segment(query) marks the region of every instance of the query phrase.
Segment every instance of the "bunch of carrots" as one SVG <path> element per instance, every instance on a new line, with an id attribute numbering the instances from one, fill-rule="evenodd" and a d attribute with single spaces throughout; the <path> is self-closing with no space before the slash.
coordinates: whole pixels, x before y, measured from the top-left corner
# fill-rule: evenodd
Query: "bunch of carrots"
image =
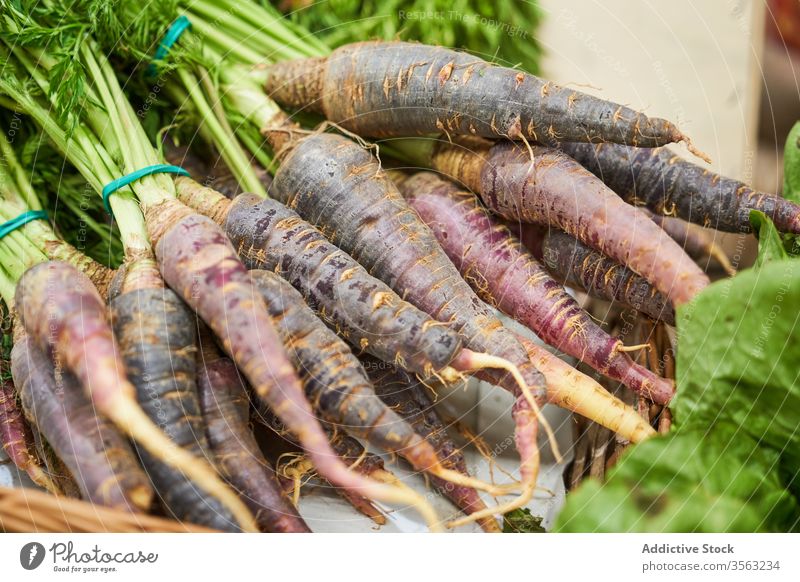
<path id="1" fill-rule="evenodd" d="M 703 158 L 674 124 L 445 47 L 384 41 L 349 43 L 333 51 L 266 5 L 250 0 L 160 0 L 142 5 L 128 1 L 0 0 L 0 103 L 8 119 L 23 118 L 43 146 L 57 151 L 66 171 L 79 174 L 88 186 L 62 210 L 98 227 L 106 213 L 117 231 L 125 254 L 118 268 L 81 253 L 42 209 L 49 193 L 35 184 L 12 139 L 1 140 L 0 294 L 11 312 L 13 342 L 2 384 L 0 439 L 11 460 L 40 487 L 131 513 L 160 512 L 178 520 L 224 531 L 310 532 L 296 508 L 298 485 L 314 474 L 379 524 L 386 517 L 375 503 L 413 507 L 433 530 L 475 521 L 486 531 L 499 531 L 498 516 L 528 504 L 537 488 L 540 429 L 554 438 L 540 410 L 547 402 L 578 413 L 636 443 L 656 433 L 647 421 L 591 378 L 503 324 L 498 310 L 528 328 L 549 345 L 632 390 L 644 401 L 668 405 L 675 383 L 642 366 L 584 310 L 564 285 L 636 310 L 645 318 L 674 325 L 674 311 L 710 283 L 697 261 L 713 256 L 730 272 L 728 260 L 696 224 L 723 231 L 750 232 L 749 210 L 762 210 L 785 232 L 800 233 L 800 207 L 712 172 L 661 147 L 678 141 Z M 513 394 L 514 441 L 520 459 L 518 482 L 500 486 L 474 478 L 433 405 L 432 394 L 473 375 Z M 204 152 L 216 151 L 228 169 L 228 180 L 205 180 L 194 154 L 168 148 L 144 128 L 136 108 L 153 102 L 194 129 Z M 368 448 L 401 457 L 461 510 L 465 516 L 445 524 L 423 497 L 396 478 Z M 281 456 L 264 454 L 264 434 L 280 437 Z M 479 492 L 507 501 L 487 504 Z M 380 151 L 365 140 L 384 138 Z"/>

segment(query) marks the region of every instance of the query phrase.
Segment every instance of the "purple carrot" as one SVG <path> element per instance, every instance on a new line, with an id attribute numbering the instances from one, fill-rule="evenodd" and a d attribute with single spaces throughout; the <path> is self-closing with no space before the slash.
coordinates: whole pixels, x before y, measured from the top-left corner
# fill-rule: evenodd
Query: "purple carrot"
<path id="1" fill-rule="evenodd" d="M 423 135 L 443 133 L 450 135 L 476 135 L 493 138 L 525 139 L 548 143 L 565 141 L 625 143 L 641 147 L 652 147 L 683 140 L 693 150 L 687 138 L 670 121 L 648 117 L 627 107 L 567 88 L 515 69 L 494 65 L 470 54 L 442 47 L 403 42 L 372 41 L 343 45 L 327 57 L 284 62 L 271 66 L 265 89 L 278 102 L 294 108 L 308 108 L 360 135 L 372 136 Z"/>
<path id="2" fill-rule="evenodd" d="M 588 247 L 573 237 L 555 229 L 548 229 L 534 242 L 535 237 L 528 233 L 526 245 L 536 257 L 540 259 L 551 274 L 564 283 L 585 290 L 589 295 L 611 302 L 619 302 L 644 314 L 655 320 L 659 320 L 671 325 L 675 325 L 675 311 L 664 296 L 648 282 L 634 272 L 602 254 Z"/>
<path id="3" fill-rule="evenodd" d="M 273 469 L 260 451 L 249 423 L 250 400 L 241 377 L 232 361 L 218 351 L 208 331 L 200 334 L 201 349 L 198 356 L 198 372 L 197 383 L 203 417 L 206 425 L 206 436 L 222 473 L 226 479 L 240 494 L 255 516 L 257 524 L 262 531 L 278 533 L 302 533 L 311 531 L 292 505 L 284 498 Z"/>
<path id="4" fill-rule="evenodd" d="M 145 413 L 136 400 L 136 389 L 127 377 L 123 360 L 116 344 L 103 300 L 89 278 L 74 267 L 65 263 L 49 261 L 28 269 L 17 284 L 15 303 L 26 331 L 32 342 L 74 374 L 98 412 L 106 416 L 123 432 L 145 448 L 154 458 L 183 473 L 210 495 L 214 496 L 230 510 L 242 528 L 255 529 L 250 513 L 207 462 L 174 443 Z"/>
<path id="5" fill-rule="evenodd" d="M 682 158 L 666 148 L 645 150 L 616 145 L 563 144 L 562 149 L 603 181 L 630 204 L 645 205 L 655 213 L 672 216 L 716 230 L 747 233 L 753 231 L 748 218 L 751 210 L 763 211 L 774 222 L 779 231 L 800 234 L 800 206 L 776 195 L 755 190 L 743 182 L 722 176 Z"/>
<path id="6" fill-rule="evenodd" d="M 433 167 L 459 181 L 478 194 L 491 211 L 509 220 L 554 226 L 574 236 L 589 246 L 620 262 L 648 280 L 675 305 L 688 302 L 710 283 L 708 278 L 684 251 L 642 212 L 627 204 L 592 174 L 561 151 L 540 146 L 523 147 L 513 143 L 487 144 L 457 144 L 441 143 L 434 154 Z"/>
<path id="7" fill-rule="evenodd" d="M 12 373 L 19 390 L 25 414 L 39 430 L 55 453 L 68 469 L 78 485 L 82 497 L 96 504 L 111 507 L 128 512 L 145 512 L 149 510 L 153 497 L 153 491 L 148 480 L 128 442 L 104 416 L 97 414 L 91 401 L 83 391 L 74 376 L 66 371 L 56 369 L 52 360 L 34 344 L 31 338 L 19 329 L 15 331 L 15 341 L 11 356 Z"/>
<path id="8" fill-rule="evenodd" d="M 301 382 L 285 354 L 279 337 L 272 324 L 264 301 L 253 285 L 250 275 L 222 230 L 209 218 L 195 213 L 176 199 L 167 199 L 146 209 L 146 220 L 164 281 L 187 302 L 212 330 L 223 348 L 248 380 L 256 395 L 276 413 L 281 420 L 298 438 L 319 473 L 336 485 L 357 491 L 363 495 L 388 502 L 406 503 L 414 506 L 435 530 L 438 521 L 431 507 L 413 491 L 376 483 L 350 471 L 336 457 L 305 396 Z"/>
<path id="9" fill-rule="evenodd" d="M 673 384 L 638 365 L 624 352 L 622 342 L 603 331 L 566 291 L 545 270 L 505 226 L 494 220 L 473 194 L 461 190 L 455 185 L 430 172 L 420 172 L 401 180 L 400 189 L 410 204 L 433 231 L 441 245 L 463 276 L 484 299 L 532 330 L 550 345 L 586 363 L 599 372 L 613 379 L 621 381 L 635 391 L 661 404 L 667 403 L 674 393 Z"/>
<path id="10" fill-rule="evenodd" d="M 426 389 L 419 379 L 398 368 L 370 357 L 362 360 L 380 398 L 398 414 L 413 426 L 416 432 L 433 445 L 446 467 L 463 474 L 469 476 L 464 456 L 447 434 L 444 424 L 435 409 Z M 447 482 L 435 476 L 431 476 L 432 483 L 437 490 L 448 498 L 467 515 L 486 509 L 485 504 L 475 489 Z M 486 518 L 477 521 L 487 533 L 496 533 L 501 531 L 495 518 Z"/>
<path id="11" fill-rule="evenodd" d="M 25 472 L 33 482 L 53 493 L 58 493 L 58 488 L 46 473 L 35 451 L 34 436 L 17 403 L 17 394 L 13 383 L 10 378 L 3 378 L 0 382 L 0 444 L 9 458 L 19 470 Z"/>

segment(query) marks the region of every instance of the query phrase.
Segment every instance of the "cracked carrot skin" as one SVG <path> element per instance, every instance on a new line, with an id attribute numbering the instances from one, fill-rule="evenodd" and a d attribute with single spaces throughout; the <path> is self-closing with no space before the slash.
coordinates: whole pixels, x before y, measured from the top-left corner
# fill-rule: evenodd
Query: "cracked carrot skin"
<path id="1" fill-rule="evenodd" d="M 358 262 L 326 239 L 324 235 L 280 202 L 248 194 L 242 194 L 229 203 L 219 194 L 185 178 L 176 181 L 179 197 L 188 204 L 221 223 L 247 268 L 276 271 L 299 291 L 308 305 L 330 326 L 355 347 L 384 360 L 393 361 L 414 372 L 426 375 L 447 365 L 454 360 L 462 346 L 458 334 L 447 326 L 438 324 L 426 313 L 400 298 L 389 286 L 368 274 Z"/>
<path id="2" fill-rule="evenodd" d="M 367 490 L 375 496 L 388 494 L 387 489 L 350 472 L 336 457 L 305 396 L 302 385 L 287 357 L 277 333 L 272 324 L 264 301 L 253 285 L 250 275 L 223 231 L 210 218 L 197 214 L 176 199 L 168 199 L 145 209 L 146 223 L 164 281 L 183 298 L 212 330 L 223 348 L 248 380 L 258 398 L 271 408 L 289 430 L 294 433 L 320 474 L 337 486 L 362 491 Z"/>
<path id="3" fill-rule="evenodd" d="M 377 397 L 364 369 L 345 343 L 331 330 L 323 324 L 306 304 L 298 291 L 276 274 L 268 271 L 256 270 L 250 272 L 255 286 L 265 299 L 270 315 L 287 352 L 304 383 L 306 394 L 314 409 L 320 411 L 327 420 L 384 450 L 404 454 L 418 470 L 425 470 L 440 463 L 433 448 Z"/>
<path id="4" fill-rule="evenodd" d="M 264 532 L 281 533 L 306 533 L 311 531 L 296 509 L 284 497 L 273 468 L 264 457 L 256 441 L 249 423 L 250 400 L 241 377 L 232 361 L 220 353 L 207 329 L 200 336 L 201 349 L 197 359 L 198 366 L 197 385 L 207 439 L 222 474 L 237 491 L 253 513 L 260 530 Z"/>
<path id="5" fill-rule="evenodd" d="M 148 260 L 133 266 L 126 273 L 127 284 L 122 282 L 122 292 L 110 301 L 111 318 L 120 353 L 137 393 L 137 399 L 144 412 L 176 444 L 198 458 L 206 458 L 208 448 L 195 380 L 195 323 L 191 312 L 174 292 L 164 287 L 153 260 Z M 161 462 L 142 447 L 136 446 L 137 451 L 163 505 L 176 519 L 209 527 L 221 531 L 240 531 L 235 518 L 218 500 L 201 489 L 181 472 Z M 137 288 L 128 288 L 132 283 Z"/>
<path id="6" fill-rule="evenodd" d="M 75 479 L 82 497 L 94 503 L 129 512 L 140 512 L 149 510 L 153 496 L 149 480 L 139 465 L 135 455 L 128 442 L 106 418 L 96 412 L 92 402 L 84 393 L 76 379 L 68 372 L 56 369 L 48 356 L 38 348 L 30 337 L 23 333 L 15 333 L 15 342 L 11 356 L 12 375 L 19 390 L 23 408 L 27 417 L 38 429 Z"/>
<path id="7" fill-rule="evenodd" d="M 662 404 L 667 403 L 674 393 L 674 384 L 637 364 L 625 353 L 619 351 L 623 343 L 602 330 L 558 282 L 552 279 L 546 271 L 505 226 L 491 216 L 474 195 L 430 172 L 420 172 L 410 176 L 406 175 L 399 180 L 401 193 L 432 230 L 445 251 L 464 277 L 486 301 L 532 330 L 548 344 L 584 362 L 599 372 Z"/>
<path id="8" fill-rule="evenodd" d="M 494 65 L 472 55 L 446 48 L 406 42 L 371 41 L 344 45 L 327 57 L 277 63 L 271 67 L 265 89 L 277 102 L 295 108 L 308 108 L 360 135 L 376 137 L 441 133 L 515 139 L 524 138 L 542 143 L 557 143 L 562 141 L 622 143 L 640 147 L 654 147 L 686 139 L 676 127 L 667 120 L 648 117 L 629 108 L 563 87 L 519 70 Z"/>
<path id="9" fill-rule="evenodd" d="M 541 238 L 536 248 L 531 249 L 535 256 L 539 257 L 548 270 L 559 280 L 566 284 L 583 289 L 592 296 L 611 302 L 619 302 L 636 310 L 655 320 L 659 320 L 671 325 L 675 325 L 675 311 L 664 296 L 648 282 L 634 272 L 602 254 L 588 247 L 570 235 L 550 228 Z"/>
<path id="10" fill-rule="evenodd" d="M 370 274 L 382 280 L 405 299 L 439 321 L 451 324 L 465 339 L 465 346 L 471 350 L 498 356 L 516 365 L 535 397 L 544 398 L 544 381 L 517 340 L 477 297 L 441 248 L 430 230 L 409 206 L 371 153 L 353 141 L 337 134 L 315 134 L 292 141 L 276 173 L 270 193 L 318 228 L 326 237 L 365 267 Z M 483 370 L 478 376 L 518 394 L 518 387 L 509 374 Z"/>
<path id="11" fill-rule="evenodd" d="M 439 143 L 433 157 L 433 167 L 467 186 L 471 190 L 477 193 L 490 210 L 508 220 L 553 226 L 570 234 L 588 246 L 620 262 L 649 281 L 675 305 L 687 303 L 709 284 L 709 279 L 687 254 L 643 212 L 627 204 L 600 180 L 563 152 L 554 149 L 533 145 L 530 149 L 508 142 L 493 145 L 486 143 L 477 144 L 473 141 L 456 144 Z"/>
<path id="12" fill-rule="evenodd" d="M 443 464 L 447 468 L 470 477 L 465 459 L 461 451 L 447 434 L 446 427 L 436 411 L 426 389 L 419 379 L 396 367 L 372 358 L 362 358 L 363 365 L 373 383 L 377 395 L 401 417 L 413 427 L 416 433 L 432 444 Z M 467 515 L 487 508 L 475 488 L 457 485 L 430 474 L 431 482 L 438 491 L 449 499 Z M 488 533 L 495 533 L 501 531 L 495 518 L 479 519 L 480 526 Z"/>
<path id="13" fill-rule="evenodd" d="M 728 232 L 748 233 L 752 231 L 748 216 L 751 210 L 760 210 L 772 219 L 779 231 L 800 234 L 800 206 L 776 195 L 755 190 L 743 182 L 722 176 L 682 158 L 665 148 L 643 150 L 609 144 L 605 145 L 563 144 L 562 149 L 603 181 L 620 196 L 631 204 L 647 206 L 653 213 L 670 215 L 706 227 Z"/>
<path id="14" fill-rule="evenodd" d="M 36 452 L 34 435 L 17 402 L 17 394 L 13 382 L 9 379 L 2 379 L 0 383 L 0 444 L 10 460 L 21 471 L 25 472 L 35 483 L 52 491 L 54 487 L 45 470 Z M 6 363 L 2 362 L 5 369 Z"/>

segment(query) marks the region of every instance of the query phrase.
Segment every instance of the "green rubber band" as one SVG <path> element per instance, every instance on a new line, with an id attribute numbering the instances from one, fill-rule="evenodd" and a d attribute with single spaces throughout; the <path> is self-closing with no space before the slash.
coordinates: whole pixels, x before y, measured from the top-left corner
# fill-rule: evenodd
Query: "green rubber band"
<path id="1" fill-rule="evenodd" d="M 109 196 L 122 188 L 144 177 L 155 174 L 162 173 L 168 173 L 186 176 L 190 176 L 189 172 L 181 167 L 165 164 L 156 164 L 138 170 L 116 179 L 104 186 L 102 193 L 103 204 L 108 214 L 112 213 L 109 203 Z"/>
<path id="2" fill-rule="evenodd" d="M 147 75 L 150 77 L 155 77 L 157 73 L 155 62 L 164 60 L 172 46 L 176 43 L 184 32 L 192 26 L 190 20 L 185 15 L 181 15 L 171 24 L 157 48 L 153 58 L 154 62 L 149 65 L 147 69 Z"/>
<path id="3" fill-rule="evenodd" d="M 21 227 L 30 222 L 37 220 L 47 220 L 48 216 L 47 212 L 43 210 L 29 210 L 10 220 L 0 224 L 0 239 L 1 239 Z"/>

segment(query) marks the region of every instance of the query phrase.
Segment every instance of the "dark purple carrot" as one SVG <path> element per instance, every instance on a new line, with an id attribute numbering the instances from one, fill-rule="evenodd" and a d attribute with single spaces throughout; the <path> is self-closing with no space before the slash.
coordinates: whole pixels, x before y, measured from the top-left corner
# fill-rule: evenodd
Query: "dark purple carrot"
<path id="1" fill-rule="evenodd" d="M 366 358 L 362 361 L 379 397 L 401 417 L 413 427 L 415 431 L 433 446 L 447 468 L 468 476 L 466 461 L 461 451 L 447 434 L 446 427 L 436 411 L 425 387 L 419 379 L 396 367 L 372 358 Z M 432 475 L 432 483 L 437 490 L 448 498 L 467 515 L 486 509 L 486 505 L 474 488 L 454 484 Z M 496 520 L 492 518 L 479 520 L 479 524 L 487 533 L 496 533 L 501 531 Z"/>
<path id="2" fill-rule="evenodd" d="M 419 496 L 411 491 L 376 483 L 351 472 L 337 459 L 306 398 L 300 381 L 286 356 L 277 333 L 272 325 L 264 300 L 253 286 L 250 275 L 222 230 L 209 218 L 195 213 L 175 199 L 166 199 L 146 209 L 146 220 L 164 281 L 185 300 L 212 330 L 223 348 L 248 380 L 258 398 L 271 408 L 289 430 L 295 434 L 319 473 L 334 484 L 386 502 L 408 503 L 420 511 L 432 528 L 437 528 L 438 521 L 431 507 Z"/>
<path id="3" fill-rule="evenodd" d="M 38 429 L 58 456 L 68 468 L 78 485 L 82 496 L 93 503 L 131 512 L 148 511 L 153 497 L 149 481 L 126 440 L 107 419 L 96 413 L 92 402 L 84 393 L 71 372 L 57 369 L 47 355 L 41 351 L 27 335 L 17 329 L 11 356 L 12 375 L 19 390 L 25 414 Z"/>
<path id="4" fill-rule="evenodd" d="M 752 231 L 749 219 L 751 209 L 762 211 L 774 222 L 779 231 L 800 234 L 800 206 L 776 195 L 757 191 L 742 182 L 722 176 L 684 159 L 665 148 L 643 150 L 614 145 L 562 144 L 564 151 L 577 160 L 629 203 L 646 206 L 655 213 L 676 217 L 706 227 L 721 231 L 748 233 Z"/>
<path id="5" fill-rule="evenodd" d="M 563 141 L 624 143 L 640 147 L 653 147 L 684 140 L 694 152 L 688 139 L 669 121 L 648 117 L 629 108 L 564 87 L 518 70 L 494 65 L 472 55 L 442 47 L 412 43 L 376 41 L 350 44 L 340 47 L 327 57 L 284 62 L 271 66 L 265 89 L 279 103 L 295 108 L 304 108 L 324 114 L 329 119 L 360 135 L 378 137 L 383 136 L 445 134 L 452 135 L 475 135 L 494 138 L 525 139 L 546 143 L 559 143 Z"/>
<path id="6" fill-rule="evenodd" d="M 430 172 L 420 172 L 413 175 L 398 174 L 401 193 L 435 234 L 436 238 L 462 275 L 485 300 L 532 330 L 547 343 L 565 353 L 581 360 L 599 372 L 626 385 L 660 404 L 668 402 L 674 393 L 673 383 L 636 364 L 625 352 L 621 341 L 608 335 L 546 271 L 505 226 L 491 216 L 474 195 Z"/>
<path id="7" fill-rule="evenodd" d="M 435 374 L 449 380 L 458 379 L 457 370 L 469 371 L 480 363 L 482 355 L 463 349 L 459 334 L 450 326 L 444 325 L 410 303 L 402 300 L 386 283 L 373 277 L 354 259 L 326 239 L 324 235 L 280 202 L 248 194 L 242 195 L 230 202 L 217 193 L 186 178 L 177 179 L 178 194 L 183 201 L 223 225 L 244 263 L 249 267 L 276 271 L 300 291 L 306 301 L 325 322 L 358 349 L 417 373 L 427 376 Z"/>
<path id="8" fill-rule="evenodd" d="M 323 232 L 331 241 L 358 261 L 375 277 L 384 281 L 405 299 L 441 322 L 451 323 L 465 339 L 467 349 L 493 356 L 491 365 L 482 364 L 479 368 L 500 367 L 511 374 L 483 371 L 478 375 L 505 388 L 527 401 L 526 407 L 518 407 L 520 439 L 534 434 L 537 428 L 524 425 L 532 418 L 522 408 L 538 411 L 537 398 L 541 401 L 545 393 L 544 379 L 517 340 L 489 310 L 461 277 L 428 228 L 408 205 L 371 153 L 356 143 L 340 135 L 319 133 L 284 143 L 284 155 L 269 192 Z M 523 459 L 522 468 L 525 478 L 533 478 L 534 482 L 526 481 L 524 498 L 533 494 L 536 473 L 530 462 L 538 462 L 538 445 L 523 440 L 520 450 L 532 456 Z"/>
<path id="9" fill-rule="evenodd" d="M 241 377 L 232 361 L 220 353 L 206 328 L 200 335 L 201 348 L 197 361 L 198 366 L 197 385 L 208 442 L 223 476 L 237 490 L 253 513 L 260 529 L 265 532 L 282 533 L 302 533 L 311 531 L 292 505 L 284 498 L 274 470 L 261 453 L 249 423 L 250 400 Z"/>
<path id="10" fill-rule="evenodd" d="M 554 229 L 548 229 L 542 233 L 535 245 L 531 243 L 534 237 L 528 236 L 528 247 L 534 255 L 540 259 L 551 274 L 563 283 L 585 290 L 589 295 L 611 302 L 620 302 L 656 320 L 660 320 L 670 325 L 675 325 L 675 311 L 663 295 L 644 279 L 619 263 L 588 247 L 570 235 Z"/>
<path id="11" fill-rule="evenodd" d="M 724 251 L 707 232 L 699 226 L 680 219 L 651 213 L 651 219 L 657 224 L 684 249 L 684 251 L 702 266 L 712 258 L 718 263 L 729 276 L 734 276 L 736 271 Z"/>
<path id="12" fill-rule="evenodd" d="M 69 470 L 64 463 L 56 454 L 36 427 L 32 426 L 37 455 L 43 460 L 48 476 L 52 479 L 63 496 L 76 499 L 80 499 L 82 495 L 79 487 Z"/>
<path id="13" fill-rule="evenodd" d="M 618 261 L 649 281 L 676 305 L 687 302 L 709 284 L 708 278 L 684 251 L 642 212 L 624 202 L 596 177 L 561 151 L 540 146 L 523 147 L 507 142 L 494 145 L 473 142 L 454 144 L 440 143 L 433 156 L 434 168 L 464 184 L 478 194 L 491 211 L 508 220 L 554 226 L 574 236 L 589 246 Z"/>
<path id="14" fill-rule="evenodd" d="M 25 272 L 17 285 L 15 302 L 23 324 L 32 342 L 60 362 L 73 373 L 99 412 L 109 418 L 121 431 L 135 440 L 154 457 L 177 470 L 181 471 L 198 486 L 224 504 L 236 518 L 242 529 L 255 530 L 252 516 L 234 493 L 222 481 L 210 465 L 173 442 L 144 412 L 136 400 L 136 389 L 127 378 L 123 361 L 118 351 L 102 300 L 90 280 L 74 267 L 63 263 L 51 261 L 36 265 Z"/>
<path id="15" fill-rule="evenodd" d="M 541 375 L 533 368 L 519 343 L 466 284 L 441 248 L 430 230 L 407 204 L 395 186 L 382 170 L 378 161 L 369 151 L 343 136 L 332 134 L 316 134 L 292 142 L 278 170 L 270 192 L 319 229 L 331 241 L 358 261 L 375 277 L 382 280 L 408 301 L 439 321 L 449 323 L 465 338 L 468 349 L 505 359 L 518 368 L 527 387 L 541 398 L 544 389 Z M 512 377 L 498 378 L 498 373 L 484 372 L 513 392 L 519 385 Z"/>
<path id="16" fill-rule="evenodd" d="M 22 412 L 18 406 L 16 390 L 11 379 L 3 377 L 0 381 L 0 444 L 8 457 L 17 468 L 27 474 L 33 482 L 55 494 L 59 493 L 59 489 L 44 469 L 36 451 L 34 437 L 30 427 L 23 416 Z"/>
<path id="17" fill-rule="evenodd" d="M 207 458 L 208 445 L 197 393 L 195 355 L 196 349 L 195 322 L 190 311 L 175 293 L 165 288 L 153 261 L 139 261 L 126 271 L 120 294 L 112 299 L 109 306 L 115 337 L 129 376 L 137 391 L 137 399 L 143 411 L 176 444 L 196 457 Z M 145 449 L 138 449 L 138 453 L 165 508 L 178 520 L 206 526 L 219 531 L 240 531 L 233 515 L 216 499 L 198 487 L 182 473 L 161 462 Z"/>
<path id="18" fill-rule="evenodd" d="M 255 286 L 262 295 L 289 357 L 303 382 L 307 396 L 315 411 L 319 411 L 326 420 L 388 452 L 399 453 L 408 459 L 416 469 L 429 472 L 447 480 L 500 493 L 501 489 L 492 487 L 451 471 L 442 465 L 433 448 L 376 396 L 372 385 L 359 361 L 344 342 L 316 316 L 300 294 L 289 283 L 273 272 L 253 269 L 251 275 Z"/>

